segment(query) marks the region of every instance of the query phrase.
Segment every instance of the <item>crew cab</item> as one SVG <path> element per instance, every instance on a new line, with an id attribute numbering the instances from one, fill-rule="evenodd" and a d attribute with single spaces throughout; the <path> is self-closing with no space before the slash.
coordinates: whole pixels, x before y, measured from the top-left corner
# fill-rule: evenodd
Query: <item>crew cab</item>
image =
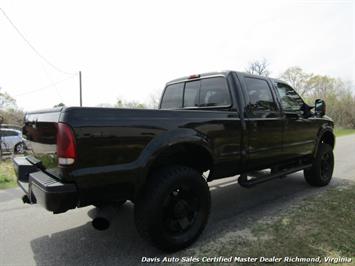
<path id="1" fill-rule="evenodd" d="M 173 80 L 166 84 L 158 110 L 78 107 L 65 107 L 26 113 L 23 134 L 31 144 L 33 153 L 25 157 L 14 157 L 14 165 L 18 178 L 18 183 L 25 193 L 24 202 L 40 204 L 53 213 L 61 213 L 71 209 L 92 205 L 97 206 L 98 214 L 92 224 L 98 229 L 105 229 L 109 224 L 105 209 L 122 205 L 128 200 L 134 202 L 136 227 L 140 235 L 159 248 L 168 251 L 175 251 L 186 247 L 196 240 L 206 225 L 210 209 L 210 195 L 208 182 L 217 179 L 234 176 L 242 187 L 250 187 L 303 169 L 306 182 L 313 186 L 325 186 L 331 181 L 334 164 L 333 150 L 335 143 L 332 120 L 325 115 L 325 102 L 317 99 L 314 106 L 307 105 L 291 86 L 280 80 L 233 71 L 226 71 L 194 75 Z"/>

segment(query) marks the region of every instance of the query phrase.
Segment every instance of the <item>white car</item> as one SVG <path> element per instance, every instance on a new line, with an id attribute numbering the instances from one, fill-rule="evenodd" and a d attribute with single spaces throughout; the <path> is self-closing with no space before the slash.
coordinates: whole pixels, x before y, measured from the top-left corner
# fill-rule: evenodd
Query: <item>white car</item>
<path id="1" fill-rule="evenodd" d="M 18 130 L 5 128 L 1 128 L 0 131 L 0 136 L 1 150 L 3 153 L 5 152 L 24 153 L 26 147 L 25 142 L 25 141 L 22 136 L 22 132 Z"/>

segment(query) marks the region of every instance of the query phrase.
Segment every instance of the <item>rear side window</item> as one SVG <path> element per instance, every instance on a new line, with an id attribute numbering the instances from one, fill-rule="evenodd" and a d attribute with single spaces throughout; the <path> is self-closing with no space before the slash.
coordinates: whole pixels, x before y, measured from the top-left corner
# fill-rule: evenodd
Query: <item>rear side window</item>
<path id="1" fill-rule="evenodd" d="M 202 79 L 201 82 L 200 94 L 199 101 L 199 106 L 201 107 L 212 106 L 228 106 L 231 104 L 231 100 L 229 92 L 227 86 L 225 78 L 219 77 L 215 78 Z"/>
<path id="2" fill-rule="evenodd" d="M 277 109 L 276 105 L 273 99 L 270 88 L 266 80 L 254 78 L 250 78 L 246 77 L 245 80 L 247 86 L 249 99 L 250 102 L 248 108 L 249 106 L 249 111 L 254 112 L 261 112 L 276 111 Z"/>
<path id="3" fill-rule="evenodd" d="M 176 84 L 168 85 L 165 90 L 164 95 L 162 99 L 161 108 L 164 109 L 169 109 L 180 108 L 182 107 L 182 103 L 183 93 L 184 83 L 178 83 Z"/>

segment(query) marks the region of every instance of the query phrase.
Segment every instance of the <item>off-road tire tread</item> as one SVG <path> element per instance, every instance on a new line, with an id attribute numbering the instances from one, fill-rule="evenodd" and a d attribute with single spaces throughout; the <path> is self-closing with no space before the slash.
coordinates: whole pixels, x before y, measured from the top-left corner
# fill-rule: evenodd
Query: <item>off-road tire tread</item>
<path id="1" fill-rule="evenodd" d="M 320 159 L 323 154 L 330 151 L 333 152 L 333 151 L 332 147 L 328 144 L 324 143 L 320 143 L 318 148 L 316 157 L 313 162 L 312 167 L 304 170 L 304 175 L 306 182 L 312 186 L 320 187 L 328 185 L 331 179 L 331 177 L 329 180 L 325 181 L 321 179 L 320 170 Z M 334 154 L 333 157 L 334 159 Z M 334 168 L 334 163 L 333 166 Z"/>
<path id="2" fill-rule="evenodd" d="M 203 230 L 207 223 L 210 211 L 210 198 L 209 189 L 207 183 L 201 175 L 197 171 L 192 168 L 184 166 L 168 166 L 170 167 L 165 167 L 154 172 L 150 177 L 144 190 L 140 196 L 136 201 L 135 206 L 135 222 L 136 228 L 141 237 L 152 244 L 159 249 L 170 252 L 176 251 L 188 246 L 196 240 Z M 155 208 L 155 203 L 159 197 L 159 193 L 167 187 L 172 179 L 178 178 L 180 176 L 194 176 L 201 179 L 201 184 L 205 183 L 205 188 L 208 195 L 207 199 L 209 208 L 208 209 L 206 221 L 195 237 L 183 245 L 181 246 L 170 246 L 164 245 L 154 240 L 154 238 L 150 232 L 150 218 L 151 210 Z"/>

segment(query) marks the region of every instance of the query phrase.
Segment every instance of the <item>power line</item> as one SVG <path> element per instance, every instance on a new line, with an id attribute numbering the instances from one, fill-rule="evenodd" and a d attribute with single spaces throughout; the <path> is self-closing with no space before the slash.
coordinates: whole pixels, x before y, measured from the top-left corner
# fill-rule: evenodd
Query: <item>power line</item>
<path id="1" fill-rule="evenodd" d="M 25 92 L 15 95 L 13 96 L 16 97 L 17 97 L 29 94 L 43 90 L 54 86 L 65 81 L 69 80 L 78 74 L 76 72 L 75 74 L 71 74 L 71 76 L 64 79 L 60 80 L 56 82 L 54 82 L 38 89 L 33 90 Z"/>
<path id="2" fill-rule="evenodd" d="M 63 101 L 61 94 L 60 94 L 58 89 L 57 84 L 56 85 L 52 77 L 44 66 L 43 63 L 44 65 L 43 61 L 41 65 L 42 67 L 42 68 L 46 75 L 49 81 L 50 82 L 54 85 L 53 86 L 55 89 L 58 95 L 61 100 L 62 103 Z"/>
<path id="3" fill-rule="evenodd" d="M 0 9 L 4 16 L 15 30 L 18 34 L 33 51 L 38 56 L 54 69 L 58 71 L 67 75 L 73 75 L 73 73 L 70 73 L 62 70 L 56 66 L 52 63 L 39 52 L 29 41 L 24 35 L 13 22 L 2 8 L 0 8 Z"/>

